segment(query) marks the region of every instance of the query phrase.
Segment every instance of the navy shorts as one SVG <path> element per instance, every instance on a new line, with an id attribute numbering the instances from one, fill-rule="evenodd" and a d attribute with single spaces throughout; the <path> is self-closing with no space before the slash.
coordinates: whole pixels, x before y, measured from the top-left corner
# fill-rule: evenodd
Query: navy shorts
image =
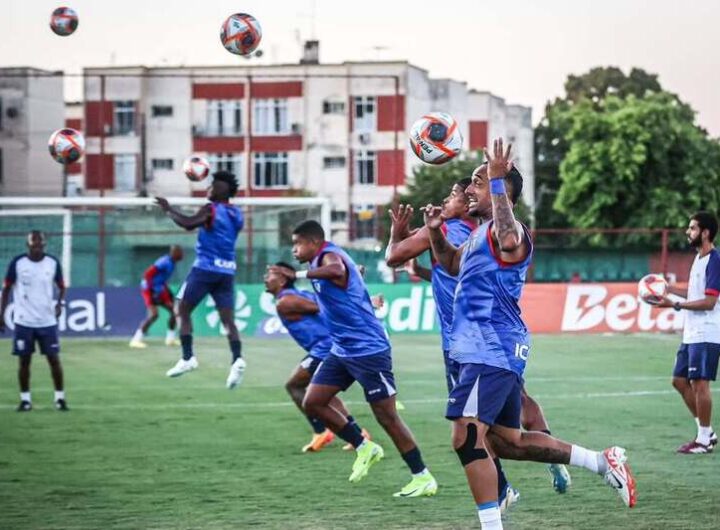
<path id="1" fill-rule="evenodd" d="M 673 376 L 686 379 L 716 380 L 720 355 L 720 344 L 714 343 L 698 343 L 688 344 L 682 343 L 677 353 L 675 366 L 673 372 Z"/>
<path id="2" fill-rule="evenodd" d="M 371 402 L 379 401 L 397 394 L 392 367 L 392 359 L 389 351 L 381 353 L 358 357 L 342 357 L 331 354 L 322 362 L 312 379 L 311 384 L 335 386 L 344 391 L 356 381 L 362 386 L 365 394 L 366 401 Z"/>
<path id="3" fill-rule="evenodd" d="M 314 375 L 318 368 L 323 361 L 317 357 L 310 355 L 306 355 L 299 364 L 300 367 L 309 372 L 311 376 Z"/>
<path id="4" fill-rule="evenodd" d="M 506 427 L 515 429 L 520 428 L 521 398 L 522 380 L 516 373 L 505 369 L 482 364 L 461 364 L 459 378 L 457 383 L 450 393 L 446 414 L 446 418 L 452 420 L 464 417 L 476 418 L 482 422 L 490 426 L 497 424 Z"/>
<path id="5" fill-rule="evenodd" d="M 35 343 L 37 342 L 40 352 L 45 355 L 50 356 L 58 355 L 60 351 L 58 325 L 36 328 L 15 324 L 13 339 L 13 354 L 19 356 L 30 355 L 35 352 Z"/>
<path id="6" fill-rule="evenodd" d="M 448 350 L 443 350 L 443 357 L 445 369 L 446 382 L 448 390 L 448 395 L 450 393 L 459 380 L 460 364 L 456 361 L 450 358 Z"/>
<path id="7" fill-rule="evenodd" d="M 210 295 L 214 301 L 216 308 L 220 309 L 229 308 L 234 308 L 234 275 L 210 271 L 205 270 L 193 267 L 178 292 L 177 298 L 187 303 L 193 307 L 200 303 L 206 295 Z"/>

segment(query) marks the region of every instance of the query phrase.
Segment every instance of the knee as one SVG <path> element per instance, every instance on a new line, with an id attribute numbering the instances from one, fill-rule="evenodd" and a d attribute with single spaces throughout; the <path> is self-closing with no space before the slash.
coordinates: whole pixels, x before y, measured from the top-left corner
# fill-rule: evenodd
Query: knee
<path id="1" fill-rule="evenodd" d="M 477 425 L 473 423 L 456 424 L 453 429 L 452 439 L 453 447 L 463 467 L 480 460 L 486 460 L 491 457 L 485 446 L 484 437 L 479 437 Z"/>
<path id="2" fill-rule="evenodd" d="M 300 388 L 300 387 L 292 378 L 285 383 L 285 388 L 287 392 L 291 395 L 292 395 L 296 394 Z"/>
<path id="3" fill-rule="evenodd" d="M 384 407 L 372 408 L 376 419 L 380 425 L 386 428 L 390 427 L 401 421 L 399 416 L 395 410 L 389 410 Z"/>
<path id="4" fill-rule="evenodd" d="M 688 383 L 685 379 L 677 377 L 673 377 L 672 382 L 672 386 L 677 390 L 681 392 L 687 388 L 688 387 Z"/>
<path id="5" fill-rule="evenodd" d="M 302 407 L 306 414 L 313 416 L 317 416 L 317 413 L 321 406 L 318 400 L 314 399 L 311 395 L 306 394 L 302 402 Z"/>

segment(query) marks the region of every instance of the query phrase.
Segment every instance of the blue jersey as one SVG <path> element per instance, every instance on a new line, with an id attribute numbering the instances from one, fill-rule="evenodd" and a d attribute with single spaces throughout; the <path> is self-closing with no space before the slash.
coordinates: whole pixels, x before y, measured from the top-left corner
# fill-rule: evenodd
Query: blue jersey
<path id="1" fill-rule="evenodd" d="M 211 218 L 206 225 L 200 228 L 196 245 L 196 258 L 192 267 L 204 270 L 225 274 L 234 275 L 236 269 L 235 252 L 235 243 L 238 235 L 244 224 L 243 212 L 238 208 L 227 203 L 219 202 L 211 202 L 212 214 Z"/>
<path id="2" fill-rule="evenodd" d="M 441 333 L 443 351 L 449 350 L 449 334 L 453 319 L 453 310 L 455 291 L 458 281 L 457 277 L 451 275 L 438 263 L 433 260 L 431 281 Z M 458 219 L 448 219 L 444 224 L 442 229 L 448 241 L 458 248 L 465 243 L 475 226 L 469 222 Z"/>
<path id="3" fill-rule="evenodd" d="M 143 279 L 141 282 L 141 288 L 145 290 L 149 289 L 152 293 L 157 294 L 164 290 L 165 285 L 175 270 L 175 262 L 171 259 L 170 255 L 164 255 L 156 260 L 152 266 L 145 271 Z"/>
<path id="4" fill-rule="evenodd" d="M 527 271 L 532 259 L 532 243 L 528 231 L 524 228 L 526 241 L 530 247 L 527 257 L 519 263 L 506 263 L 502 261 L 493 245 L 490 220 L 472 233 L 462 252 L 454 309 L 454 316 L 451 332 L 451 358 L 462 364 L 482 364 L 510 370 L 522 376 L 529 353 L 529 332 L 521 317 L 519 302 Z"/>
<path id="5" fill-rule="evenodd" d="M 328 280 L 312 279 L 312 286 L 317 295 L 318 302 L 333 342 L 331 353 L 341 357 L 357 357 L 389 352 L 390 346 L 386 331 L 375 315 L 369 295 L 363 279 L 356 265 L 349 255 L 333 243 L 327 242 L 311 262 L 309 269 L 314 270 L 320 266 L 323 256 L 328 253 L 336 254 L 342 259 L 347 270 L 347 283 L 343 288 Z"/>
<path id="6" fill-rule="evenodd" d="M 324 360 L 330 351 L 332 346 L 332 341 L 326 325 L 319 313 L 304 315 L 297 320 L 288 320 L 278 315 L 282 323 L 288 331 L 291 337 L 309 354 L 314 357 Z M 312 293 L 306 291 L 291 288 L 282 290 L 276 298 L 279 300 L 288 295 L 295 295 L 312 301 L 317 304 L 316 296 Z"/>

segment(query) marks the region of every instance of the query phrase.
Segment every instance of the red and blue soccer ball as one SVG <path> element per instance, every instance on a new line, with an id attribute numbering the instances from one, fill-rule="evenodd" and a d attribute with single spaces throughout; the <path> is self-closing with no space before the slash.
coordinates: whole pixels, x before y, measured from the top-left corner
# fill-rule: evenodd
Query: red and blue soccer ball
<path id="1" fill-rule="evenodd" d="M 262 36 L 262 30 L 258 21 L 251 15 L 244 13 L 237 13 L 228 17 L 222 25 L 220 33 L 220 38 L 225 49 L 234 54 L 246 56 L 250 54 L 259 46 Z"/>
<path id="2" fill-rule="evenodd" d="M 206 158 L 196 155 L 192 155 L 185 160 L 183 164 L 183 171 L 189 180 L 193 182 L 199 182 L 205 179 L 209 175 L 210 169 L 210 164 Z"/>
<path id="3" fill-rule="evenodd" d="M 425 115 L 414 123 L 411 128 L 409 141 L 412 150 L 418 158 L 427 163 L 437 165 L 445 163 L 456 157 L 462 148 L 463 139 L 455 119 L 447 113 L 439 112 L 434 112 Z"/>
<path id="4" fill-rule="evenodd" d="M 64 128 L 54 131 L 49 139 L 48 145 L 49 151 L 53 159 L 59 163 L 64 164 L 70 164 L 79 161 L 85 153 L 85 140 L 82 133 L 74 129 L 68 128 Z"/>
<path id="5" fill-rule="evenodd" d="M 67 7 L 57 7 L 52 13 L 50 21 L 50 27 L 54 33 L 60 36 L 68 36 L 75 32 L 79 23 L 79 19 L 77 13 L 74 9 Z"/>

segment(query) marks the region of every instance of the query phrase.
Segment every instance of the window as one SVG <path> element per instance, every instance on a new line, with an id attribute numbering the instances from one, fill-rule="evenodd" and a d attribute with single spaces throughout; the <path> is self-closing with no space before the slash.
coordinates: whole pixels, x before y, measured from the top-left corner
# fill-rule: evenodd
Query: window
<path id="1" fill-rule="evenodd" d="M 376 183 L 376 155 L 374 151 L 358 151 L 355 160 L 355 180 L 357 184 L 366 185 L 371 185 Z"/>
<path id="2" fill-rule="evenodd" d="M 353 207 L 355 227 L 355 239 L 375 239 L 377 232 L 377 217 L 374 205 L 354 205 Z"/>
<path id="3" fill-rule="evenodd" d="M 345 114 L 345 103 L 340 101 L 323 101 L 323 114 Z"/>
<path id="4" fill-rule="evenodd" d="M 173 116 L 173 107 L 168 105 L 153 105 L 151 108 L 152 117 L 169 117 Z"/>
<path id="5" fill-rule="evenodd" d="M 135 102 L 131 101 L 118 101 L 114 103 L 114 114 L 113 135 L 130 135 L 135 133 Z"/>
<path id="6" fill-rule="evenodd" d="M 219 170 L 228 171 L 235 175 L 240 182 L 240 177 L 243 172 L 243 155 L 239 153 L 216 153 L 208 155 L 208 160 L 211 170 L 210 169 L 211 174 Z"/>
<path id="7" fill-rule="evenodd" d="M 136 186 L 136 155 L 132 154 L 122 154 L 124 155 L 115 154 L 114 159 L 115 191 L 130 192 L 135 190 Z"/>
<path id="8" fill-rule="evenodd" d="M 254 187 L 259 188 L 284 188 L 288 187 L 288 158 L 287 153 L 254 153 Z"/>
<path id="9" fill-rule="evenodd" d="M 346 222 L 347 220 L 347 213 L 346 211 L 338 210 L 332 210 L 331 213 L 331 222 L 342 223 Z"/>
<path id="10" fill-rule="evenodd" d="M 336 169 L 345 167 L 345 157 L 339 156 L 341 157 L 323 157 L 323 169 Z"/>
<path id="11" fill-rule="evenodd" d="M 289 134 L 290 130 L 288 114 L 287 99 L 257 99 L 253 101 L 253 134 L 266 135 L 272 135 Z"/>
<path id="12" fill-rule="evenodd" d="M 367 131 L 372 131 L 376 130 L 376 102 L 374 96 L 356 96 L 354 99 L 354 112 L 353 116 L 354 120 L 354 130 L 362 132 Z"/>
<path id="13" fill-rule="evenodd" d="M 206 132 L 208 136 L 237 136 L 242 134 L 242 102 L 239 100 L 210 100 L 207 105 L 206 116 Z"/>
<path id="14" fill-rule="evenodd" d="M 173 170 L 174 164 L 172 159 L 152 159 L 152 170 Z"/>

